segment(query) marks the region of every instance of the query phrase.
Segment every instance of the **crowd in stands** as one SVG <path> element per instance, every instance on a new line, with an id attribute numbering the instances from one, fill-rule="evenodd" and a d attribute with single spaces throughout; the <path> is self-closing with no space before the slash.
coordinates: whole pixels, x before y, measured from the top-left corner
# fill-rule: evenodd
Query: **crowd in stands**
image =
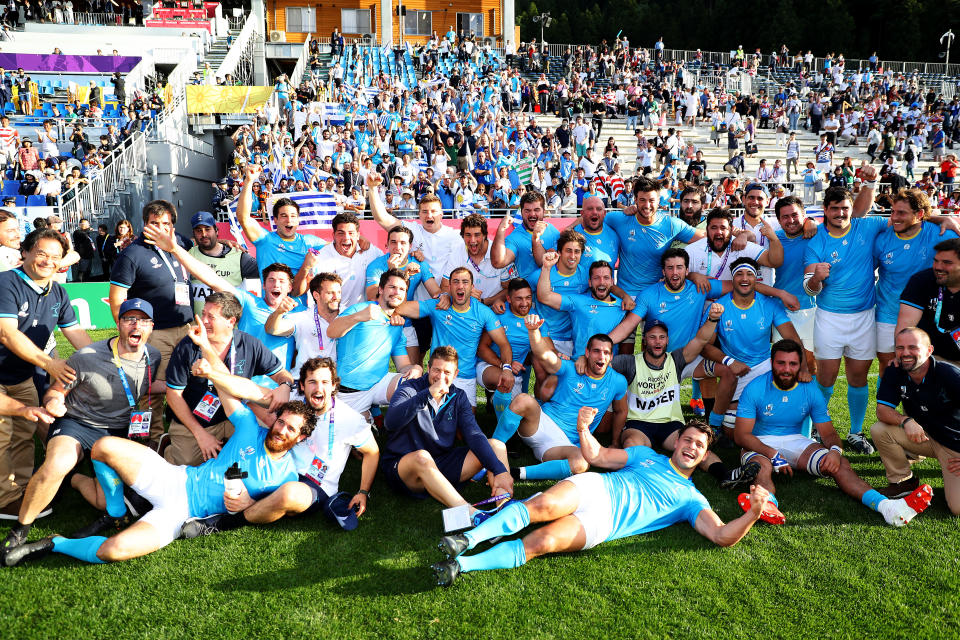
<path id="1" fill-rule="evenodd" d="M 677 210 L 681 191 L 692 185 L 703 190 L 708 204 L 741 207 L 743 185 L 755 179 L 765 184 L 773 199 L 795 193 L 813 205 L 816 194 L 832 184 L 858 190 L 865 160 L 855 159 L 861 152 L 882 163 L 880 181 L 895 190 L 906 185 L 922 188 L 940 206 L 954 208 L 960 193 L 951 193 L 958 162 L 951 152 L 960 124 L 960 102 L 920 88 L 915 78 L 878 67 L 875 54 L 866 68 L 847 69 L 842 55 L 829 55 L 816 66 L 810 53 L 799 55 L 796 79 L 777 86 L 776 93 L 743 94 L 727 90 L 721 76 L 705 76 L 704 84 L 684 87 L 683 74 L 701 65 L 665 59 L 661 40 L 654 49 L 632 48 L 625 37 L 597 46 L 568 47 L 561 59 L 563 74 L 555 83 L 548 80 L 546 49 L 535 42 L 501 56 L 486 44 L 452 30 L 407 50 L 345 45 L 341 33 L 331 34 L 333 60 L 326 74 L 322 73 L 317 43 L 311 45 L 310 71 L 297 88 L 283 75 L 276 82 L 277 103 L 261 110 L 252 124 L 233 135 L 238 144 L 230 166 L 256 162 L 270 168 L 256 188 L 262 205 L 272 193 L 317 190 L 333 193 L 342 208 L 351 198 L 362 201 L 365 175 L 374 170 L 385 176 L 382 191 L 391 208 L 406 210 L 410 199 L 431 191 L 442 199 L 444 211 L 461 216 L 513 207 L 529 186 L 547 195 L 548 215 L 576 212 L 587 194 L 598 193 L 612 209 L 631 205 L 631 177 L 643 174 L 664 182 L 663 205 Z M 636 134 L 636 161 L 626 164 L 610 129 L 616 127 Z M 776 153 L 759 158 L 756 141 L 761 128 L 776 132 Z M 708 166 L 700 143 L 725 148 L 729 159 L 720 166 Z M 222 212 L 235 185 L 228 172 L 213 198 Z M 741 69 L 754 70 L 761 61 L 760 54 L 737 54 L 733 59 Z M 769 62 L 792 69 L 795 58 L 785 46 Z M 795 133 L 823 134 L 816 145 L 800 142 Z M 323 107 L 327 102 L 340 103 L 343 114 L 333 118 Z M 562 119 L 560 126 L 546 127 L 541 118 L 547 113 Z M 409 67 L 417 71 L 419 82 L 409 82 Z"/>
<path id="2" fill-rule="evenodd" d="M 27 21 L 60 24 L 77 24 L 77 14 L 99 14 L 104 17 L 111 16 L 110 20 L 102 19 L 95 22 L 97 24 L 126 24 L 133 18 L 138 26 L 143 24 L 143 3 L 138 0 L 9 0 L 4 3 L 2 16 L 3 22 L 10 26 L 22 27 Z"/>

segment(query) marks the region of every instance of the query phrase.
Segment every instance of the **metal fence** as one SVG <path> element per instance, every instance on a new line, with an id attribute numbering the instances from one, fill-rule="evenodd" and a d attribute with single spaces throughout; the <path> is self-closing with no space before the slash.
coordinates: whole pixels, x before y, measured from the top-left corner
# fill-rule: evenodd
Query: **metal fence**
<path id="1" fill-rule="evenodd" d="M 147 164 L 146 145 L 146 137 L 142 132 L 136 131 L 119 147 L 113 151 L 104 164 L 103 170 L 87 184 L 77 185 L 59 196 L 59 215 L 64 220 L 65 230 L 77 228 L 80 219 L 85 217 L 91 220 L 106 217 L 106 206 L 115 198 L 115 194 L 123 189 L 130 180 L 145 173 Z"/>
<path id="2" fill-rule="evenodd" d="M 129 26 L 133 27 L 138 25 L 128 23 L 129 21 L 124 22 L 122 13 L 107 13 L 73 12 L 74 23 L 78 25 L 105 26 Z"/>

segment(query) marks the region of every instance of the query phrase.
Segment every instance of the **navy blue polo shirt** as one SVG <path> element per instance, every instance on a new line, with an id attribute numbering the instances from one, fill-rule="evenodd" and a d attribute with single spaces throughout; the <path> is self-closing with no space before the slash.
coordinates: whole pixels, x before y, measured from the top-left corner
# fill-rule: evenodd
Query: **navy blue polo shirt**
<path id="1" fill-rule="evenodd" d="M 141 235 L 121 253 L 111 270 L 111 284 L 127 289 L 127 298 L 141 298 L 151 303 L 154 310 L 155 330 L 159 330 L 183 326 L 193 319 L 192 299 L 188 296 L 186 305 L 175 305 L 175 283 L 185 283 L 189 290 L 190 277 L 188 272 L 182 267 L 174 255 L 162 251 L 153 245 L 146 244 Z M 165 256 L 170 266 L 163 260 Z"/>
<path id="2" fill-rule="evenodd" d="M 17 318 L 19 330 L 41 350 L 45 350 L 48 340 L 56 327 L 66 328 L 78 323 L 68 295 L 60 284 L 52 282 L 43 290 L 19 268 L 0 273 L 0 318 Z M 36 366 L 23 360 L 6 347 L 0 346 L 0 384 L 7 385 L 16 384 L 33 377 Z"/>
<path id="3" fill-rule="evenodd" d="M 169 388 L 182 391 L 182 397 L 192 412 L 211 388 L 207 379 L 194 376 L 190 373 L 193 363 L 202 357 L 200 348 L 186 336 L 175 347 L 167 364 L 166 383 Z M 223 362 L 235 375 L 249 379 L 259 375 L 272 376 L 283 369 L 283 363 L 257 338 L 239 330 L 235 330 L 233 340 L 235 359 L 228 350 Z M 227 420 L 226 415 L 222 407 L 207 421 L 195 413 L 193 415 L 201 425 L 206 426 Z M 215 388 L 212 392 L 216 394 Z"/>
<path id="4" fill-rule="evenodd" d="M 885 369 L 877 390 L 877 402 L 895 409 L 902 403 L 904 414 L 916 420 L 928 435 L 939 444 L 954 451 L 960 451 L 960 368 L 950 363 L 931 359 L 929 369 L 919 385 L 907 373 L 893 363 Z"/>

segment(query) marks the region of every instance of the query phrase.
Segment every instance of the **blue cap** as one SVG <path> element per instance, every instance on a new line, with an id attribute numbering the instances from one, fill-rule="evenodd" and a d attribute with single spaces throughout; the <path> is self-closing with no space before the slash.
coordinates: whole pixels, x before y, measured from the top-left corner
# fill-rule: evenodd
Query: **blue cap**
<path id="1" fill-rule="evenodd" d="M 323 505 L 321 509 L 328 517 L 336 521 L 343 529 L 348 531 L 356 529 L 358 525 L 358 519 L 355 511 L 349 507 L 352 496 L 346 492 L 338 492 L 329 498 Z"/>
<path id="2" fill-rule="evenodd" d="M 752 183 L 747 185 L 744 191 L 744 195 L 754 190 L 758 190 L 762 191 L 765 195 L 769 197 L 769 194 L 765 186 L 761 183 L 757 182 Z"/>
<path id="3" fill-rule="evenodd" d="M 140 298 L 132 298 L 124 301 L 121 305 L 119 310 L 118 317 L 122 317 L 127 313 L 131 311 L 140 311 L 146 314 L 150 319 L 154 319 L 154 311 L 151 303 Z"/>
<path id="4" fill-rule="evenodd" d="M 191 228 L 195 228 L 199 226 L 208 226 L 216 228 L 216 219 L 210 212 L 204 211 L 199 211 L 191 217 Z"/>
<path id="5" fill-rule="evenodd" d="M 643 331 L 646 333 L 654 328 L 661 327 L 664 331 L 668 333 L 668 328 L 665 322 L 659 319 L 651 318 L 645 322 Z"/>

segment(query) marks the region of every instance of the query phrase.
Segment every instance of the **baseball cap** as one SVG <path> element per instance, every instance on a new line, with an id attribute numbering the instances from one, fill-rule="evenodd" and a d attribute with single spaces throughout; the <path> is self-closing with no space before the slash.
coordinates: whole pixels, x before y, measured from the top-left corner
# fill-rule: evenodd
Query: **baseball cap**
<path id="1" fill-rule="evenodd" d="M 744 195 L 754 190 L 758 190 L 762 191 L 765 195 L 770 196 L 766 188 L 763 184 L 758 182 L 755 182 L 748 185 L 747 186 L 744 191 Z"/>
<path id="2" fill-rule="evenodd" d="M 199 226 L 208 226 L 216 228 L 216 220 L 210 212 L 204 211 L 199 211 L 191 217 L 191 228 L 195 228 Z"/>
<path id="3" fill-rule="evenodd" d="M 343 529 L 348 531 L 356 529 L 358 525 L 358 519 L 355 511 L 349 507 L 352 496 L 346 492 L 338 492 L 323 504 L 322 511 L 328 516 L 335 520 Z"/>
<path id="4" fill-rule="evenodd" d="M 661 327 L 666 332 L 668 332 L 668 328 L 665 322 L 659 319 L 651 318 L 645 322 L 644 327 L 644 333 L 648 332 L 654 328 Z"/>
<path id="5" fill-rule="evenodd" d="M 140 311 L 146 314 L 150 319 L 154 319 L 154 313 L 152 305 L 147 301 L 140 298 L 134 298 L 126 300 L 121 304 L 118 317 L 122 317 L 127 313 L 131 311 Z"/>

